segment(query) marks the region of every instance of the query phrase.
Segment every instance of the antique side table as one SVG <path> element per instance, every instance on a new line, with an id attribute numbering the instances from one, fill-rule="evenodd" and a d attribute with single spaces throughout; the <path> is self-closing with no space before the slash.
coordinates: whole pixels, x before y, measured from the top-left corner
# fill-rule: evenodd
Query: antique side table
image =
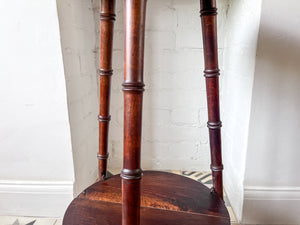
<path id="1" fill-rule="evenodd" d="M 99 181 L 88 188 L 72 201 L 65 214 L 63 222 L 64 225 L 154 225 L 192 225 L 207 224 L 230 225 L 230 219 L 223 200 L 222 176 L 221 137 L 220 131 L 221 125 L 219 107 L 219 76 L 217 47 L 216 4 L 215 0 L 200 0 L 205 66 L 204 74 L 206 81 L 208 112 L 208 123 L 211 153 L 211 167 L 213 179 L 213 188 L 209 189 L 201 183 L 182 176 L 164 172 L 142 171 L 140 160 L 141 146 L 142 104 L 144 87 L 143 78 L 144 45 L 146 0 L 124 0 L 125 24 L 125 61 L 123 90 L 124 94 L 124 144 L 123 167 L 121 174 L 106 178 L 108 151 L 108 126 L 110 119 L 109 109 L 112 68 L 112 55 L 113 23 L 115 19 L 115 0 L 101 0 L 100 24 L 101 28 L 100 63 L 99 73 L 100 77 L 100 113 L 98 118 L 99 122 Z"/>

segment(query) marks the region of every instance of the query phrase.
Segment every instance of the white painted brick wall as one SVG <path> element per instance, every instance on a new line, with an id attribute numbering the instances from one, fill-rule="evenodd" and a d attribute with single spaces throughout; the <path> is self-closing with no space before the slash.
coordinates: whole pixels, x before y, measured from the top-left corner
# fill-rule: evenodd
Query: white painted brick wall
<path id="1" fill-rule="evenodd" d="M 74 192 L 75 196 L 81 192 L 85 188 L 97 179 L 97 161 L 96 154 L 98 150 L 98 125 L 97 121 L 98 107 L 97 72 L 95 62 L 95 46 L 96 40 L 93 7 L 91 0 L 57 0 L 57 5 L 59 16 L 61 40 L 64 64 L 64 69 L 66 80 L 69 113 L 71 132 L 75 179 Z"/>
<path id="2" fill-rule="evenodd" d="M 203 52 L 201 26 L 199 12 L 199 0 L 152 0 L 147 3 L 145 58 L 145 68 L 144 77 L 146 88 L 144 95 L 143 124 L 142 161 L 142 169 L 168 169 L 197 170 L 209 170 L 210 158 L 209 151 L 208 132 L 206 127 L 207 117 L 205 86 L 205 81 L 203 75 Z M 123 81 L 124 34 L 123 21 L 123 0 L 117 0 L 114 44 L 113 67 L 114 71 L 112 89 L 111 112 L 112 118 L 110 130 L 110 153 L 109 168 L 122 168 L 123 140 L 123 95 L 121 91 L 121 85 Z M 221 54 L 223 47 L 223 37 L 228 1 L 217 1 L 219 10 L 218 18 L 219 28 L 219 46 Z M 99 3 L 94 0 L 95 17 L 98 44 L 99 42 Z M 222 70 L 222 59 L 219 64 Z M 96 50 L 99 51 L 99 43 Z"/>

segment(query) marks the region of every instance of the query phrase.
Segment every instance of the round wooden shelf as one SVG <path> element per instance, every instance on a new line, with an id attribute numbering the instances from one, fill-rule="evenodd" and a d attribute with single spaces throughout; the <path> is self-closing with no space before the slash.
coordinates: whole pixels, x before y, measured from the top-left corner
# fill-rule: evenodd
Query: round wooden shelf
<path id="1" fill-rule="evenodd" d="M 141 183 L 141 225 L 192 225 L 207 224 L 230 225 L 230 220 L 228 212 L 223 201 L 215 193 L 211 193 L 209 188 L 202 184 L 189 178 L 178 175 L 165 172 L 151 171 L 145 171 Z M 63 222 L 64 225 L 122 225 L 121 213 L 122 207 L 121 203 L 122 199 L 121 192 L 121 180 L 120 175 L 116 175 L 106 180 L 98 182 L 90 186 L 76 198 L 72 201 L 65 214 Z"/>

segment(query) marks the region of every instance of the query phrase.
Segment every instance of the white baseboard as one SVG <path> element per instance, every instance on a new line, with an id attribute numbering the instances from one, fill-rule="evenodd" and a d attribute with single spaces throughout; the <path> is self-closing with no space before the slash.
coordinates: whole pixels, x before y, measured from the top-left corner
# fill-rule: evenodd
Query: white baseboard
<path id="1" fill-rule="evenodd" d="M 243 224 L 300 224 L 300 187 L 258 187 L 246 186 L 244 189 L 244 201 L 242 221 Z"/>
<path id="2" fill-rule="evenodd" d="M 24 181 L 0 181 L 0 215 L 26 216 L 43 217 L 62 217 L 67 207 L 73 198 L 73 182 L 46 182 Z"/>

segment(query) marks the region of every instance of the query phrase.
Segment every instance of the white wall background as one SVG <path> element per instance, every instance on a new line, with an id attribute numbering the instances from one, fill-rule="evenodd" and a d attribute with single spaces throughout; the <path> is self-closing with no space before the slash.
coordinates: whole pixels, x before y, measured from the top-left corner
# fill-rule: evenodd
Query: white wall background
<path id="1" fill-rule="evenodd" d="M 95 181 L 97 174 L 98 100 L 97 75 L 99 44 L 99 0 L 57 0 L 57 7 L 54 0 L 36 1 L 10 0 L 0 6 L 0 22 L 2 29 L 0 48 L 1 71 L 0 76 L 0 123 L 0 214 L 7 214 L 39 216 L 61 216 L 73 196 Z M 221 77 L 221 103 L 223 126 L 224 185 L 231 203 L 239 220 L 252 224 L 299 224 L 300 192 L 300 182 L 297 174 L 299 154 L 298 135 L 300 131 L 299 110 L 300 70 L 298 61 L 299 55 L 300 32 L 296 29 L 300 23 L 298 15 L 299 2 L 295 0 L 284 1 L 274 0 L 265 0 L 261 6 L 261 0 L 218 0 L 218 28 Z M 145 60 L 145 79 L 146 89 L 144 97 L 142 164 L 144 169 L 209 170 L 210 157 L 206 124 L 207 118 L 205 90 L 203 74 L 203 54 L 198 0 L 152 0 L 148 1 Z M 115 24 L 113 79 L 111 111 L 112 117 L 110 133 L 110 169 L 120 170 L 122 166 L 123 99 L 121 89 L 123 78 L 123 1 L 117 0 L 117 20 Z M 257 53 L 256 48 L 258 31 L 259 35 Z"/>
<path id="2" fill-rule="evenodd" d="M 253 81 L 254 75 L 257 40 L 260 19 L 261 5 L 261 0 L 231 0 L 229 7 L 227 21 L 225 25 L 226 29 L 224 45 L 224 55 L 222 55 L 224 62 L 223 84 L 221 92 L 221 105 L 223 125 L 222 133 L 223 135 L 223 150 L 224 172 L 224 186 L 233 208 L 238 219 L 241 219 L 244 195 L 243 191 L 247 149 L 248 137 L 248 131 L 250 116 Z"/>
<path id="3" fill-rule="evenodd" d="M 208 135 L 206 124 L 207 118 L 205 87 L 205 81 L 203 75 L 203 55 L 201 27 L 199 9 L 199 0 L 167 0 L 163 1 L 157 0 L 152 0 L 147 2 L 146 35 L 145 58 L 145 71 L 144 75 L 146 88 L 144 95 L 143 124 L 142 163 L 142 169 L 166 169 L 199 170 L 208 171 L 210 162 Z M 111 111 L 112 117 L 110 129 L 110 153 L 109 168 L 121 170 L 123 149 L 122 144 L 123 134 L 123 95 L 121 91 L 121 85 L 123 81 L 123 52 L 124 48 L 123 9 L 123 1 L 117 1 L 115 29 L 113 64 L 114 73 L 113 77 Z M 227 1 L 218 1 L 218 8 L 219 48 L 220 56 L 223 51 L 223 39 L 225 32 L 224 25 L 226 21 Z M 95 8 L 98 15 L 99 7 L 96 3 Z M 96 16 L 96 24 L 99 23 L 99 16 Z M 222 70 L 222 56 L 220 62 Z M 99 29 L 97 35 L 99 40 Z"/>
<path id="4" fill-rule="evenodd" d="M 57 216 L 62 214 L 68 203 L 72 199 L 74 178 L 70 132 L 68 117 L 65 82 L 61 50 L 57 13 L 55 1 L 49 0 L 42 1 L 36 0 L 23 1 L 19 0 L 1 1 L 0 14 L 1 37 L 0 48 L 0 60 L 1 64 L 0 81 L 0 185 L 0 215 L 32 215 Z"/>
<path id="5" fill-rule="evenodd" d="M 299 10 L 300 2 L 296 0 L 281 1 L 277 0 L 263 0 L 262 11 L 256 63 L 251 110 L 250 125 L 245 177 L 245 197 L 243 219 L 244 223 L 285 224 L 300 224 L 300 178 L 299 173 L 300 145 L 299 141 L 300 125 L 299 113 L 300 109 L 300 65 L 299 61 L 300 55 L 300 32 L 298 28 L 300 24 Z"/>
<path id="6" fill-rule="evenodd" d="M 98 124 L 97 119 L 99 102 L 98 101 L 97 71 L 95 62 L 95 41 L 96 37 L 92 2 L 89 0 L 57 0 L 57 5 L 60 27 L 62 49 L 67 91 L 70 122 L 73 151 L 73 155 L 75 175 L 74 196 L 76 196 L 88 186 L 95 182 L 97 178 L 97 162 L 98 140 Z M 99 16 L 96 18 L 99 20 Z"/>

